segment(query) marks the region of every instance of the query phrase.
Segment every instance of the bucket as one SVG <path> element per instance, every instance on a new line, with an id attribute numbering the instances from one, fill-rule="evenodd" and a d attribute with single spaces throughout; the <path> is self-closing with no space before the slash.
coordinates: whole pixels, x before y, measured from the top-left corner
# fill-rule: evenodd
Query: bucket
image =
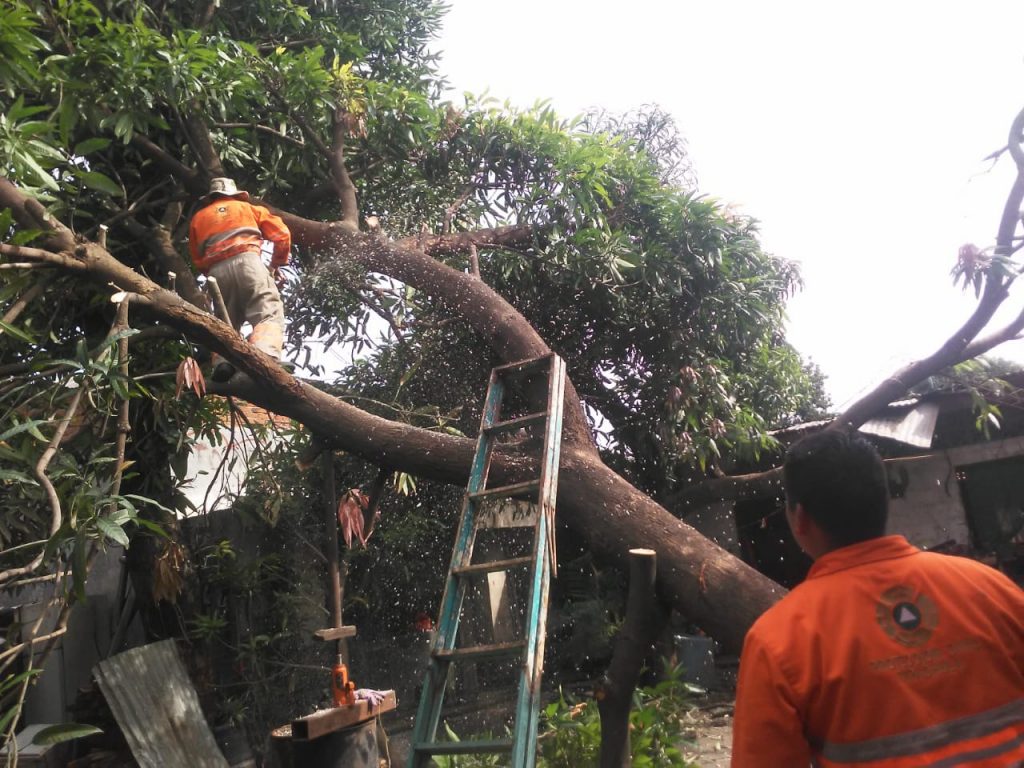
<path id="1" fill-rule="evenodd" d="M 714 641 L 709 637 L 690 635 L 675 635 L 674 640 L 678 660 L 684 670 L 683 681 L 708 689 L 718 681 L 714 661 Z"/>
<path id="2" fill-rule="evenodd" d="M 274 764 L 283 768 L 379 768 L 379 754 L 376 731 L 376 720 L 372 719 L 356 726 L 333 732 L 311 740 L 297 740 L 290 737 L 290 726 L 275 730 L 272 735 Z"/>

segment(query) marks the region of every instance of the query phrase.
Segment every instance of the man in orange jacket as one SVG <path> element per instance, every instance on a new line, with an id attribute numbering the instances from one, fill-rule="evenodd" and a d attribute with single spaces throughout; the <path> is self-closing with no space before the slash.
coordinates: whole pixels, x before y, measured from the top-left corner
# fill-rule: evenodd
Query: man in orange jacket
<path id="1" fill-rule="evenodd" d="M 762 616 L 748 632 L 742 653 L 735 714 L 732 765 L 736 768 L 834 768 L 905 768 L 924 766 L 992 768 L 1024 765 L 1024 592 L 1001 573 L 971 560 L 920 551 L 900 536 L 884 536 L 888 514 L 888 492 L 883 464 L 874 448 L 860 437 L 835 430 L 808 436 L 789 449 L 784 468 L 787 519 L 797 543 L 815 560 L 806 580 Z"/>
<path id="2" fill-rule="evenodd" d="M 246 320 L 254 327 L 249 340 L 258 348 L 279 360 L 282 351 L 284 326 L 283 305 L 277 285 L 282 282 L 280 268 L 288 265 L 291 242 L 290 232 L 282 220 L 264 207 L 250 204 L 248 193 L 238 190 L 232 179 L 214 177 L 203 207 L 195 213 L 190 224 L 189 247 L 193 263 L 198 270 L 215 278 L 222 292 L 231 323 L 238 331 Z M 234 366 L 221 360 L 214 368 L 212 379 L 225 382 L 235 374 Z M 261 249 L 264 239 L 274 244 L 269 270 L 262 262 Z"/>

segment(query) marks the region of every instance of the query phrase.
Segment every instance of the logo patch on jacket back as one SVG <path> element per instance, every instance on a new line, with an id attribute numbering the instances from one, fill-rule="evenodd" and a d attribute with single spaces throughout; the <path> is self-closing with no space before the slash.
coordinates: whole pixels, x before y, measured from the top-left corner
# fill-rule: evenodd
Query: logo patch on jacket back
<path id="1" fill-rule="evenodd" d="M 915 647 L 926 643 L 933 633 L 938 623 L 938 611 L 934 602 L 925 594 L 917 593 L 909 586 L 896 586 L 885 591 L 881 596 L 875 610 L 877 621 L 885 633 L 894 640 L 908 647 Z"/>

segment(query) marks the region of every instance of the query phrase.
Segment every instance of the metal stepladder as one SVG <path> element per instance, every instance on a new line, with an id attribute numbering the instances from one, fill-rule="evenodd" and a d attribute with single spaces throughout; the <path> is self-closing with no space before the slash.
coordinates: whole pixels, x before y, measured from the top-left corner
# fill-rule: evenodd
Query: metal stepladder
<path id="1" fill-rule="evenodd" d="M 514 768 L 533 768 L 535 759 L 550 574 L 555 573 L 554 518 L 560 451 L 566 364 L 559 356 L 551 354 L 535 359 L 496 367 L 491 373 L 481 421 L 481 426 L 442 602 L 436 634 L 418 708 L 408 763 L 409 768 L 429 767 L 433 755 L 484 754 L 511 753 L 510 765 Z M 449 669 L 454 662 L 521 656 L 512 738 L 436 742 L 435 738 L 441 718 Z M 529 598 L 524 615 L 525 637 L 517 641 L 455 648 L 469 578 L 508 570 L 527 568 Z M 531 555 L 473 563 L 473 551 L 481 515 L 481 504 L 503 498 L 530 499 L 536 507 Z M 531 428 L 543 427 L 543 446 L 540 458 L 539 478 L 506 486 L 486 487 L 495 437 Z M 513 379 L 547 373 L 546 410 L 501 421 L 502 405 Z"/>

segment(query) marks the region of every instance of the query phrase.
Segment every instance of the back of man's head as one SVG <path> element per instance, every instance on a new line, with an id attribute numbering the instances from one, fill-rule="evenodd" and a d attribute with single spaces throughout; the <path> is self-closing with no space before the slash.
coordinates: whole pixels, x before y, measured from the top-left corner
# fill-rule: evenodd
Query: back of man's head
<path id="1" fill-rule="evenodd" d="M 858 434 L 837 430 L 826 430 L 801 439 L 787 451 L 784 467 L 784 484 L 788 506 L 792 508 L 799 503 L 810 517 L 826 534 L 834 548 L 844 546 L 884 535 L 887 522 L 889 497 L 884 466 L 875 448 Z"/>

